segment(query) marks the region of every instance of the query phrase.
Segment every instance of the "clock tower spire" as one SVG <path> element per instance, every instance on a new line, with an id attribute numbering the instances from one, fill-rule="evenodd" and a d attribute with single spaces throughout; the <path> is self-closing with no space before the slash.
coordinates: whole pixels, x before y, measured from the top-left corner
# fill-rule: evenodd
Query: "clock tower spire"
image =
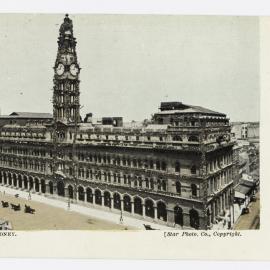
<path id="1" fill-rule="evenodd" d="M 72 21 L 66 13 L 64 21 L 61 25 L 59 30 L 58 45 L 58 50 L 56 59 L 54 67 L 54 74 L 53 101 L 53 116 L 55 121 L 60 121 L 67 124 L 80 121 L 80 105 L 79 98 L 80 94 L 79 89 L 79 76 L 80 68 L 77 60 L 76 47 L 76 39 L 73 35 L 73 26 Z"/>

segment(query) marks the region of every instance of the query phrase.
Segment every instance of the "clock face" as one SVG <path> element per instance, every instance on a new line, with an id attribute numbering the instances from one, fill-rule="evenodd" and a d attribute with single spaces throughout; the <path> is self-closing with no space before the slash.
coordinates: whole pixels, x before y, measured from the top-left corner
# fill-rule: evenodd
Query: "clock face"
<path id="1" fill-rule="evenodd" d="M 79 74 L 79 69 L 77 65 L 75 64 L 71 64 L 70 68 L 70 72 L 73 76 L 77 76 L 78 72 Z"/>
<path id="2" fill-rule="evenodd" d="M 56 72 L 58 76 L 59 74 L 59 76 L 63 74 L 64 72 L 64 65 L 61 63 L 59 63 L 56 68 Z"/>

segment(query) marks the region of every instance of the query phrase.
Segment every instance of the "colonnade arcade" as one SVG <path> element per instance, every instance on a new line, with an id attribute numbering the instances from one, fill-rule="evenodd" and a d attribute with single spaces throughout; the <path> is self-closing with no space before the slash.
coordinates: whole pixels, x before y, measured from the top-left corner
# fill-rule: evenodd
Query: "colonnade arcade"
<path id="1" fill-rule="evenodd" d="M 179 205 L 175 205 L 169 209 L 167 204 L 162 200 L 155 200 L 149 197 L 143 198 L 137 195 L 131 195 L 127 193 L 123 194 L 117 192 L 113 192 L 109 190 L 102 190 L 97 187 L 79 185 L 76 192 L 74 185 L 69 183 L 65 184 L 63 180 L 59 180 L 54 184 L 52 180 L 45 180 L 36 176 L 32 176 L 5 171 L 0 171 L 0 185 L 12 186 L 11 187 L 48 195 L 55 195 L 77 201 L 85 205 L 91 205 L 104 208 L 111 211 L 118 211 L 128 215 L 134 215 L 137 217 L 141 216 L 141 218 L 156 220 L 160 223 L 166 223 L 169 221 L 172 225 L 181 227 L 183 226 L 198 229 L 199 227 L 200 220 L 198 211 L 192 208 L 186 213 Z"/>

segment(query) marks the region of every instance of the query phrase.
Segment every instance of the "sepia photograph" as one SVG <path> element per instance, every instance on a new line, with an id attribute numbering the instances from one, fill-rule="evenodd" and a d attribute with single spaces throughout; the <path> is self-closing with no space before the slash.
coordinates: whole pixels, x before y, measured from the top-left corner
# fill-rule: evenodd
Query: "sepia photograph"
<path id="1" fill-rule="evenodd" d="M 1 95 L 0 108 L 0 230 L 30 231 L 35 230 L 260 230 L 260 136 L 259 105 L 260 89 L 259 46 L 259 17 L 235 16 L 126 15 L 32 14 L 0 14 L 0 58 L 1 66 L 0 91 Z"/>

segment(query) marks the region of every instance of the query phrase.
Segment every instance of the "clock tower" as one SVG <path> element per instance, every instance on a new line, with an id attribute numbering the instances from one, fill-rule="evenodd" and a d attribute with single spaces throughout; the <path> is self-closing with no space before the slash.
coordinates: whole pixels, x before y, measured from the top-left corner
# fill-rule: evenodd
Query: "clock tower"
<path id="1" fill-rule="evenodd" d="M 62 24 L 59 30 L 58 46 L 58 50 L 56 59 L 54 67 L 54 74 L 53 101 L 53 115 L 55 122 L 59 121 L 67 124 L 81 121 L 80 120 L 80 103 L 79 98 L 80 94 L 79 89 L 79 76 L 80 68 L 77 60 L 76 47 L 76 39 L 73 35 L 73 27 L 72 20 L 66 15 Z"/>

